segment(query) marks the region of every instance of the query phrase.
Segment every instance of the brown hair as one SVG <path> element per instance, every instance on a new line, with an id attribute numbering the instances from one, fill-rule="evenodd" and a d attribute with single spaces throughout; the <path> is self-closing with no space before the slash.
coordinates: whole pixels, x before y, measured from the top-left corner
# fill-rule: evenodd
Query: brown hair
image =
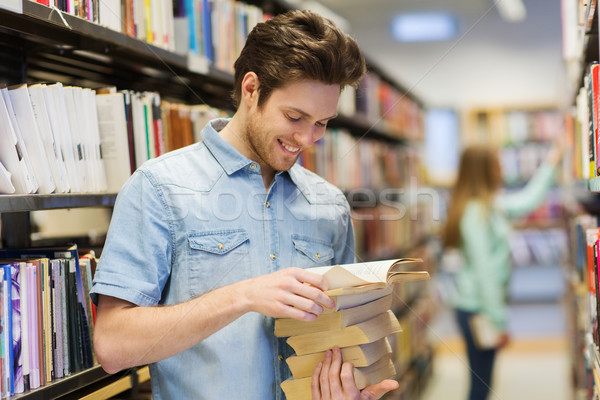
<path id="1" fill-rule="evenodd" d="M 282 87 L 291 82 L 307 79 L 315 80 L 328 84 L 339 84 L 341 88 L 347 85 L 356 85 L 366 70 L 365 61 L 356 42 L 349 36 L 338 29 L 332 21 L 309 11 L 293 10 L 256 25 L 247 38 L 246 43 L 234 65 L 235 72 L 234 81 L 233 101 L 237 107 L 241 99 L 241 84 L 244 77 L 248 72 L 255 72 L 260 82 L 258 106 L 262 106 L 273 90 Z"/>
<path id="2" fill-rule="evenodd" d="M 498 157 L 496 149 L 483 145 L 473 145 L 463 151 L 460 161 L 457 179 L 453 189 L 452 196 L 448 209 L 446 225 L 444 235 L 445 246 L 456 247 L 461 245 L 460 234 L 460 222 L 467 203 L 474 199 L 482 201 L 486 209 L 490 209 L 496 193 L 502 182 Z"/>

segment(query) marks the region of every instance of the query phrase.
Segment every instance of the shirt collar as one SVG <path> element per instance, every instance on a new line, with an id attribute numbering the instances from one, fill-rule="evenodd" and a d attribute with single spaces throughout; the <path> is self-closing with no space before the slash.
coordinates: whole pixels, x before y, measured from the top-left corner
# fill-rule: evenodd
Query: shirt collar
<path id="1" fill-rule="evenodd" d="M 235 172 L 248 166 L 254 162 L 241 154 L 236 148 L 224 139 L 219 133 L 227 124 L 232 118 L 218 118 L 210 121 L 203 129 L 201 133 L 203 142 L 229 176 Z M 291 176 L 290 171 L 278 171 L 275 176 L 282 174 Z M 298 164 L 294 164 L 291 169 L 296 168 Z"/>
<path id="2" fill-rule="evenodd" d="M 233 146 L 222 137 L 219 133 L 227 124 L 232 119 L 228 118 L 218 118 L 210 121 L 204 128 L 201 134 L 203 142 L 228 175 L 230 175 L 239 170 L 252 163 L 253 162 L 244 156 Z"/>

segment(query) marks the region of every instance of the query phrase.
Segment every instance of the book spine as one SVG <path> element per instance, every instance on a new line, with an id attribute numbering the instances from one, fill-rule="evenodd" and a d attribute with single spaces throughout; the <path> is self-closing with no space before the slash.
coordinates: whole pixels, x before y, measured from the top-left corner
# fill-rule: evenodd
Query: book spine
<path id="1" fill-rule="evenodd" d="M 32 264 L 28 263 L 26 269 L 27 273 L 28 295 L 28 335 L 30 339 L 30 350 L 29 354 L 30 374 L 30 388 L 33 389 L 40 387 L 40 372 L 39 355 L 38 328 L 39 330 L 37 314 L 38 310 L 37 295 L 37 280 L 35 266 Z"/>

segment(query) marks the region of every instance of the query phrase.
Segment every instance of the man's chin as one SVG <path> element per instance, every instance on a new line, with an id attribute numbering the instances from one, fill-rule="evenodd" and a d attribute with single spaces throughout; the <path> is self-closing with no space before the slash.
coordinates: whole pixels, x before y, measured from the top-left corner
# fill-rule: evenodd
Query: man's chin
<path id="1" fill-rule="evenodd" d="M 276 165 L 272 165 L 271 167 L 277 172 L 287 171 L 288 170 L 293 167 L 294 163 L 295 164 L 297 160 L 296 158 L 293 162 L 283 163 L 283 162 Z"/>

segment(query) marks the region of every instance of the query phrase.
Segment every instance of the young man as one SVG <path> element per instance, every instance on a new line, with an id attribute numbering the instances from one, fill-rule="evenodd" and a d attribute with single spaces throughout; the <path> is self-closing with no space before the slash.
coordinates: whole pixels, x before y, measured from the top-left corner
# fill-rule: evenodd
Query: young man
<path id="1" fill-rule="evenodd" d="M 365 72 L 365 63 L 355 42 L 327 20 L 309 12 L 294 11 L 260 24 L 251 32 L 235 67 L 234 99 L 238 108 L 232 120 L 212 120 L 203 131 L 203 142 L 169 153 L 144 165 L 135 172 L 119 193 L 108 235 L 91 293 L 97 309 L 94 343 L 99 362 L 110 374 L 135 365 L 150 364 L 154 399 L 283 399 L 280 383 L 290 375 L 284 361 L 291 349 L 273 334 L 273 316 L 312 320 L 334 302 L 323 293 L 328 288 L 325 279 L 302 268 L 354 261 L 354 242 L 348 203 L 340 191 L 295 163 L 301 152 L 323 136 L 328 121 L 335 117 L 340 90 L 346 85 L 356 83 Z M 376 398 L 396 386 L 392 380 L 358 392 L 351 377 L 351 366 L 341 366 L 339 351 L 333 351 L 315 371 L 312 398 Z"/>

